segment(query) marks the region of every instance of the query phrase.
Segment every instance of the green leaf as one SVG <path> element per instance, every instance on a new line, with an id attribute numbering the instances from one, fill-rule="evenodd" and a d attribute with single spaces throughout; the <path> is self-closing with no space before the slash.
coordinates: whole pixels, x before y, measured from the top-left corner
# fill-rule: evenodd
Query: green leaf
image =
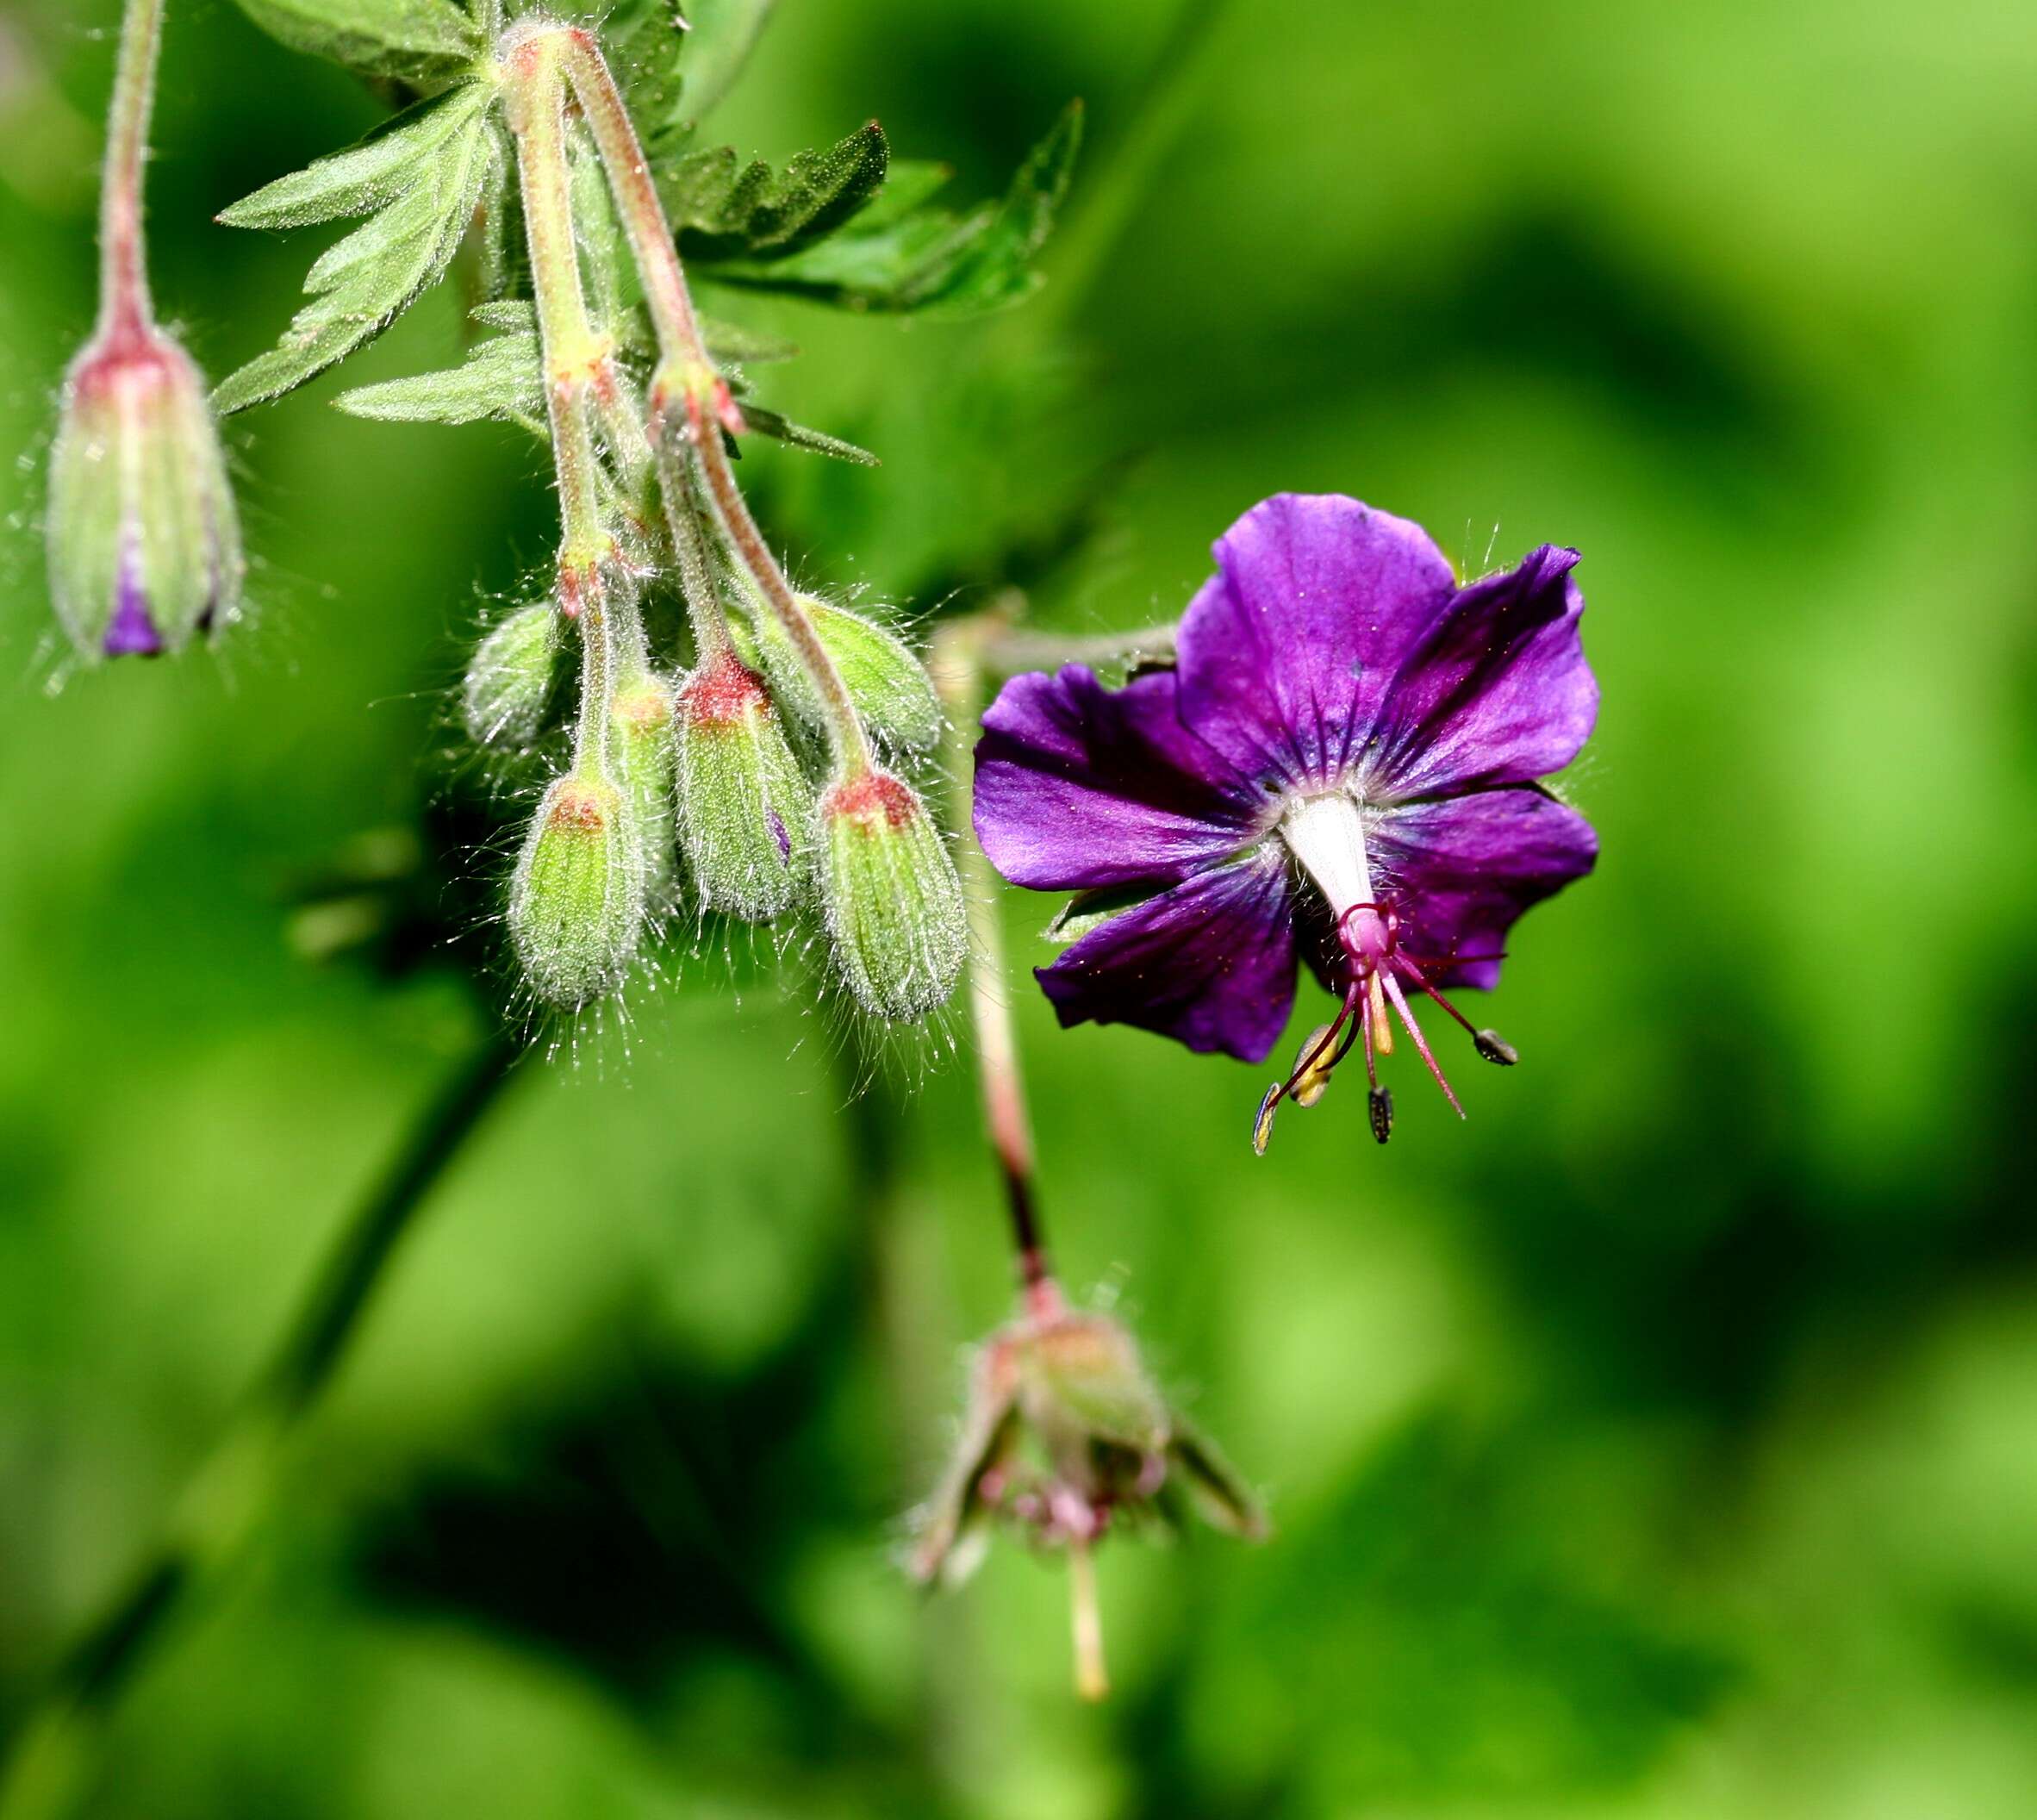
<path id="1" fill-rule="evenodd" d="M 749 429 L 800 448 L 869 467 L 881 464 L 878 457 L 856 445 L 794 422 L 777 413 L 744 400 L 739 407 Z"/>
<path id="2" fill-rule="evenodd" d="M 277 346 L 224 380 L 214 396 L 215 407 L 224 414 L 282 396 L 347 356 L 377 334 L 445 271 L 468 228 L 492 160 L 486 108 L 492 91 L 474 83 L 450 93 L 399 134 L 408 147 L 400 157 L 380 152 L 372 165 L 372 190 L 362 191 L 359 165 L 273 199 L 292 179 L 271 185 L 227 214 L 253 220 L 280 208 L 277 219 L 313 220 L 362 210 L 364 196 L 375 212 L 358 228 L 327 250 L 312 266 L 304 287 L 312 299 L 296 314 Z M 318 166 L 299 177 L 312 179 Z"/>
<path id="3" fill-rule="evenodd" d="M 420 170 L 445 142 L 466 129 L 488 97 L 480 84 L 464 84 L 402 110 L 352 148 L 318 159 L 305 170 L 281 178 L 221 211 L 215 218 L 221 223 L 236 228 L 283 229 L 365 215 L 385 207 L 416 182 Z"/>
<path id="4" fill-rule="evenodd" d="M 389 381 L 350 390 L 333 399 L 334 407 L 352 415 L 376 420 L 461 424 L 494 418 L 519 423 L 545 415 L 542 357 L 536 333 L 501 334 L 477 345 L 460 368 Z"/>
<path id="5" fill-rule="evenodd" d="M 470 66 L 483 48 L 482 34 L 474 21 L 451 0 L 238 0 L 242 10 L 260 28 L 292 49 L 325 56 L 365 72 L 413 80 L 443 79 Z"/>
<path id="6" fill-rule="evenodd" d="M 756 258 L 715 263 L 716 278 L 761 289 L 789 290 L 866 309 L 969 315 L 1005 309 L 1029 296 L 1040 281 L 1031 262 L 1053 225 L 1067 190 L 1081 139 L 1082 112 L 1080 102 L 1071 103 L 1018 171 L 1004 200 L 960 216 L 924 204 L 938 184 L 939 166 L 903 165 L 911 206 L 882 198 L 837 233 L 767 262 Z"/>
<path id="7" fill-rule="evenodd" d="M 730 256 L 782 256 L 817 240 L 844 224 L 876 195 L 885 182 L 888 150 L 881 128 L 873 121 L 825 150 L 800 153 L 779 172 L 759 159 L 743 165 L 731 146 L 695 153 L 676 161 L 663 175 L 660 190 L 688 255 L 706 260 Z"/>

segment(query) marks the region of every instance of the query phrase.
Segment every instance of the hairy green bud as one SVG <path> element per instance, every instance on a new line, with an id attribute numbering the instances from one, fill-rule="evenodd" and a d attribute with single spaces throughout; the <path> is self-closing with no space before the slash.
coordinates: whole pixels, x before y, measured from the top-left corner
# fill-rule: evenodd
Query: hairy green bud
<path id="1" fill-rule="evenodd" d="M 860 717 L 873 733 L 899 749 L 918 751 L 931 749 L 941 739 L 944 718 L 933 685 L 917 654 L 894 633 L 871 620 L 818 598 L 801 595 L 800 602 L 842 677 Z M 755 641 L 757 656 L 779 699 L 811 725 L 825 727 L 825 709 L 802 662 L 774 614 L 760 612 L 756 618 Z"/>
<path id="2" fill-rule="evenodd" d="M 477 645 L 462 685 L 464 720 L 468 733 L 477 744 L 504 748 L 524 748 L 534 742 L 542 731 L 557 678 L 562 615 L 551 601 L 523 607 L 496 625 Z"/>
<path id="3" fill-rule="evenodd" d="M 236 512 L 221 446 L 198 370 L 168 333 L 152 324 L 124 322 L 96 335 L 68 370 L 51 464 L 47 529 L 49 577 L 56 613 L 79 652 L 91 661 L 104 656 L 153 655 L 181 648 L 195 633 L 215 633 L 238 616 L 244 566 Z"/>
<path id="4" fill-rule="evenodd" d="M 659 908 L 671 890 L 675 873 L 676 844 L 674 690 L 668 682 L 650 673 L 641 673 L 619 688 L 610 701 L 610 738 L 615 775 L 627 799 L 640 856 L 646 906 Z"/>
<path id="5" fill-rule="evenodd" d="M 528 987 L 539 998 L 562 1009 L 576 1009 L 609 994 L 621 986 L 636 952 L 645 908 L 642 857 L 624 794 L 609 782 L 568 775 L 550 784 L 533 820 L 513 877 L 508 920 L 517 958 Z"/>
<path id="6" fill-rule="evenodd" d="M 788 743 L 771 695 L 757 676 L 726 650 L 708 658 L 681 686 L 676 696 L 676 752 L 680 832 L 704 907 L 752 921 L 768 921 L 793 907 L 805 889 L 810 863 L 813 791 Z"/>
<path id="7" fill-rule="evenodd" d="M 923 801 L 909 786 L 887 771 L 873 768 L 828 788 L 820 805 L 824 908 L 837 962 L 853 996 L 872 1015 L 891 1021 L 909 1021 L 935 1008 L 950 995 L 967 954 L 966 920 L 961 886 L 944 843 Z"/>

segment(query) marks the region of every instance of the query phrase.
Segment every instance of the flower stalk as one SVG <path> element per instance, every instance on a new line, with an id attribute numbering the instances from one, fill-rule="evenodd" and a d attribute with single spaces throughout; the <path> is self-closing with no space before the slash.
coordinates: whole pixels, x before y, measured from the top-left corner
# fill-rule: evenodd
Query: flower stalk
<path id="1" fill-rule="evenodd" d="M 102 338 L 144 337 L 154 321 L 146 277 L 143 208 L 143 181 L 165 0 L 129 0 L 123 13 L 103 180 L 99 228 L 101 262 L 100 334 Z"/>
<path id="2" fill-rule="evenodd" d="M 1049 1265 L 1034 1184 L 1035 1156 L 1018 1044 L 1006 988 L 1006 967 L 999 905 L 999 881 L 970 828 L 970 745 L 984 696 L 984 656 L 1004 637 L 1003 617 L 994 609 L 973 620 L 954 622 L 935 638 L 931 667 L 949 723 L 946 764 L 969 928 L 969 992 L 985 1132 L 1004 1184 L 1020 1286 L 1031 1311 L 1044 1317 L 1060 1305 L 1060 1296 Z"/>
<path id="3" fill-rule="evenodd" d="M 720 435 L 744 430 L 741 413 L 706 348 L 673 234 L 638 134 L 594 33 L 583 28 L 548 24 L 520 28 L 513 35 L 515 56 L 541 56 L 564 72 L 609 178 L 619 215 L 634 255 L 660 352 L 648 404 L 654 446 L 664 446 L 676 427 L 690 440 L 724 535 L 780 625 L 824 707 L 838 782 L 853 782 L 874 769 L 868 740 L 843 677 L 744 502 Z"/>

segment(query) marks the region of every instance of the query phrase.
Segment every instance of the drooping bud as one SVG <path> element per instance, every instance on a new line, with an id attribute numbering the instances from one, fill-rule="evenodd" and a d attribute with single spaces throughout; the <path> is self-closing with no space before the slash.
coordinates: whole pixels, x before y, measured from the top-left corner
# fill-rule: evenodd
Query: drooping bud
<path id="1" fill-rule="evenodd" d="M 1143 1531 L 1178 1526 L 1190 1508 L 1215 1528 L 1255 1541 L 1267 1534 L 1267 1520 L 1256 1498 L 1211 1443 L 1168 1406 L 1148 1371 L 1131 1333 L 1110 1317 L 1069 1310 L 1050 1281 L 1024 1317 L 991 1335 L 976 1356 L 961 1441 L 938 1488 L 919 1514 L 911 1569 L 922 1580 L 956 1584 L 976 1565 L 994 1523 L 1003 1523 L 1037 1545 L 1065 1550 L 1071 1574 L 1077 1690 L 1093 1698 L 1106 1690 L 1092 1565 L 1093 1549 L 1125 1518 Z"/>
<path id="2" fill-rule="evenodd" d="M 543 601 L 520 608 L 502 620 L 482 640 L 468 666 L 463 686 L 463 716 L 469 734 L 477 744 L 510 749 L 526 747 L 542 732 L 557 680 L 562 615 L 551 601 Z"/>
<path id="3" fill-rule="evenodd" d="M 812 595 L 799 598 L 821 642 L 836 665 L 860 718 L 871 732 L 902 751 L 930 751 L 941 739 L 944 718 L 932 682 L 919 658 L 899 637 L 874 621 Z M 825 727 L 826 711 L 807 671 L 775 614 L 764 611 L 755 615 L 754 639 L 758 658 L 778 697 L 811 725 Z"/>
<path id="4" fill-rule="evenodd" d="M 948 999 L 967 956 L 964 901 L 952 860 L 925 805 L 911 788 L 886 770 L 873 767 L 827 789 L 820 806 L 824 909 L 837 963 L 853 996 L 867 1012 L 889 1021 L 906 1021 L 921 1016 Z"/>
<path id="5" fill-rule="evenodd" d="M 47 533 L 49 577 L 56 613 L 75 645 L 87 659 L 178 651 L 197 632 L 216 633 L 238 616 L 244 565 L 236 513 L 221 442 L 198 370 L 168 332 L 151 323 L 122 320 L 90 341 L 67 372 L 50 472 Z"/>
<path id="6" fill-rule="evenodd" d="M 513 878 L 508 910 L 509 930 L 525 981 L 537 997 L 563 1009 L 577 1009 L 619 988 L 635 956 L 645 907 L 641 850 L 631 824 L 629 799 L 612 782 L 569 774 L 549 785 L 533 820 Z"/>
<path id="7" fill-rule="evenodd" d="M 752 921 L 768 921 L 792 907 L 804 889 L 810 862 L 813 792 L 788 741 L 772 697 L 758 676 L 728 650 L 711 656 L 678 688 L 676 703 L 676 757 L 680 832 L 704 907 Z"/>
<path id="8" fill-rule="evenodd" d="M 642 867 L 646 907 L 661 908 L 674 883 L 676 852 L 674 691 L 668 681 L 646 672 L 622 683 L 611 700 L 610 736 L 616 779 L 627 799 Z"/>

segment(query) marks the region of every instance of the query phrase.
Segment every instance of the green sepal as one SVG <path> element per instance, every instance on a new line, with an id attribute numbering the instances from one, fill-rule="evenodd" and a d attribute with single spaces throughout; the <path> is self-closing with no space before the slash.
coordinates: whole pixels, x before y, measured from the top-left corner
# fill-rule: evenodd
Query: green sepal
<path id="1" fill-rule="evenodd" d="M 761 680 L 730 651 L 710 658 L 679 687 L 675 728 L 676 766 L 680 840 L 703 908 L 754 922 L 768 922 L 793 907 L 806 894 L 811 870 L 813 790 L 788 741 L 776 706 Z"/>
<path id="2" fill-rule="evenodd" d="M 479 643 L 465 672 L 462 691 L 463 723 L 476 744 L 502 749 L 527 749 L 543 732 L 560 674 L 561 615 L 554 604 L 547 600 L 520 608 L 498 623 Z"/>
<path id="3" fill-rule="evenodd" d="M 312 300 L 297 313 L 278 346 L 227 378 L 214 395 L 215 408 L 226 414 L 279 396 L 339 362 L 379 333 L 446 269 L 466 232 L 491 165 L 487 110 L 493 91 L 477 82 L 463 85 L 402 117 L 390 133 L 266 187 L 221 215 L 231 225 L 290 225 L 369 212 L 369 220 L 326 252 L 313 265 L 304 285 Z"/>
<path id="4" fill-rule="evenodd" d="M 534 997 L 561 1009 L 576 1010 L 615 992 L 626 980 L 639 941 L 645 907 L 642 861 L 627 798 L 613 782 L 569 775 L 550 784 L 533 820 L 513 876 L 507 919 L 524 982 Z"/>
<path id="5" fill-rule="evenodd" d="M 265 32 L 292 49 L 326 57 L 366 73 L 413 81 L 442 79 L 471 65 L 483 50 L 482 34 L 475 21 L 451 0 L 237 0 L 243 12 Z"/>
<path id="6" fill-rule="evenodd" d="M 967 953 L 966 920 L 960 883 L 942 835 L 918 795 L 895 776 L 874 768 L 830 788 L 820 809 L 823 904 L 837 966 L 851 996 L 866 1013 L 886 1022 L 907 1022 L 922 1017 L 947 1000 L 958 978 Z"/>
<path id="7" fill-rule="evenodd" d="M 609 726 L 612 759 L 615 778 L 629 801 L 643 869 L 646 908 L 664 909 L 674 888 L 676 856 L 674 689 L 665 679 L 645 672 L 623 681 L 611 698 Z"/>
<path id="8" fill-rule="evenodd" d="M 815 597 L 802 595 L 800 599 L 821 641 L 840 672 L 859 715 L 870 732 L 897 749 L 913 751 L 930 751 L 940 739 L 946 722 L 933 683 L 916 654 L 894 633 L 866 618 Z M 825 730 L 825 707 L 775 614 L 759 608 L 751 624 L 737 628 L 737 635 L 769 677 L 776 697 L 817 730 Z"/>

